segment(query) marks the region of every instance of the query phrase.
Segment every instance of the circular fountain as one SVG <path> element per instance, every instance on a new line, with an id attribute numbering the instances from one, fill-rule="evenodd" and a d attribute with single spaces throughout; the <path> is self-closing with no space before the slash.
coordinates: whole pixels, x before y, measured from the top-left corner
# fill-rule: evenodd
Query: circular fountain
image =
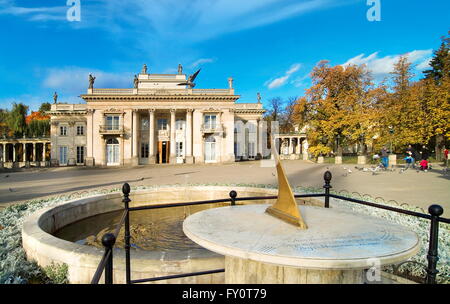
<path id="1" fill-rule="evenodd" d="M 71 283 L 89 283 L 92 278 L 104 252 L 101 242 L 102 235 L 113 230 L 124 207 L 122 200 L 122 193 L 118 192 L 75 199 L 62 204 L 41 210 L 27 218 L 23 225 L 22 236 L 23 247 L 29 259 L 35 260 L 42 267 L 54 264 L 68 264 L 69 278 Z M 224 259 L 222 255 L 206 250 L 186 238 L 182 232 L 182 223 L 185 218 L 200 211 L 226 205 L 210 204 L 206 205 L 181 207 L 134 212 L 130 213 L 132 242 L 131 261 L 132 278 L 136 279 L 224 268 Z M 130 207 L 156 204 L 219 199 L 229 197 L 230 187 L 218 186 L 166 186 L 132 191 Z M 119 235 L 114 253 L 114 283 L 125 283 L 125 253 L 123 249 L 123 228 Z M 224 283 L 224 273 L 162 281 L 164 283 Z M 240 197 L 247 196 L 276 196 L 276 189 L 245 187 L 233 187 Z M 251 201 L 251 204 L 269 204 L 269 200 Z"/>

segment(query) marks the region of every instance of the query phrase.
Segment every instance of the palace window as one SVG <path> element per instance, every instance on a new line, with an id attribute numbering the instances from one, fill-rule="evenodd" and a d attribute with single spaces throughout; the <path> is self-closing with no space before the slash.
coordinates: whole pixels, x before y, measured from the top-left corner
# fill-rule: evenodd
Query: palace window
<path id="1" fill-rule="evenodd" d="M 183 157 L 183 142 L 177 142 L 176 145 L 176 156 L 179 157 Z"/>
<path id="2" fill-rule="evenodd" d="M 158 130 L 167 130 L 168 128 L 168 126 L 167 119 L 158 119 Z"/>
<path id="3" fill-rule="evenodd" d="M 60 165 L 65 165 L 67 164 L 68 156 L 68 147 L 66 146 L 60 146 L 59 149 L 59 161 Z"/>
<path id="4" fill-rule="evenodd" d="M 67 126 L 60 126 L 60 136 L 67 136 Z"/>
<path id="5" fill-rule="evenodd" d="M 106 126 L 107 130 L 119 130 L 119 125 L 120 117 L 118 116 L 106 116 Z"/>
<path id="6" fill-rule="evenodd" d="M 255 144 L 254 142 L 250 142 L 249 144 L 248 142 L 248 153 L 249 158 L 254 158 L 256 156 L 255 149 Z"/>
<path id="7" fill-rule="evenodd" d="M 149 121 L 148 117 L 142 117 L 141 122 L 141 130 L 148 130 L 149 128 Z"/>
<path id="8" fill-rule="evenodd" d="M 181 119 L 177 119 L 179 120 L 176 120 L 176 130 L 184 130 L 185 125 L 185 121 Z"/>
<path id="9" fill-rule="evenodd" d="M 141 143 L 141 157 L 144 158 L 148 158 L 149 156 L 149 144 L 147 143 Z"/>
<path id="10" fill-rule="evenodd" d="M 77 146 L 77 163 L 79 164 L 84 163 L 84 155 L 85 147 L 83 146 Z"/>
<path id="11" fill-rule="evenodd" d="M 78 127 L 77 125 L 77 136 L 81 136 L 84 135 L 84 126 L 79 125 Z"/>
<path id="12" fill-rule="evenodd" d="M 208 114 L 204 116 L 204 128 L 207 129 L 216 129 L 216 115 L 214 115 Z"/>

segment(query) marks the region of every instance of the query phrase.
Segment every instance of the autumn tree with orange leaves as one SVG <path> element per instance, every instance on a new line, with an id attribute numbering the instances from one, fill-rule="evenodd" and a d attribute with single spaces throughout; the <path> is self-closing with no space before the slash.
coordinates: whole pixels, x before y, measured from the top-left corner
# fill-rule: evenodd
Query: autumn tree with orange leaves
<path id="1" fill-rule="evenodd" d="M 359 143 L 360 147 L 365 147 L 366 140 L 374 135 L 375 130 L 372 122 L 376 114 L 376 99 L 374 99 L 372 90 L 373 84 L 369 73 L 364 66 L 351 65 L 346 67 L 342 66 L 331 67 L 327 61 L 320 61 L 312 71 L 311 75 L 313 86 L 306 91 L 305 96 L 299 99 L 295 108 L 295 119 L 302 126 L 308 125 L 308 140 L 311 153 L 316 156 L 330 153 L 333 149 L 342 156 L 342 146 Z M 365 154 L 365 149 L 360 149 L 361 154 Z"/>

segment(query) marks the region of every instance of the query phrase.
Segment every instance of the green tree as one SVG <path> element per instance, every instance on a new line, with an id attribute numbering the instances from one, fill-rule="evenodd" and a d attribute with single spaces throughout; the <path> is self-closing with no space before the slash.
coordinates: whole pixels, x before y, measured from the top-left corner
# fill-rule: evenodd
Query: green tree
<path id="1" fill-rule="evenodd" d="M 26 120 L 26 116 L 28 111 L 28 107 L 21 103 L 17 104 L 18 103 L 14 103 L 12 109 L 9 113 L 7 121 L 9 129 L 13 132 L 14 136 L 18 137 L 22 137 L 26 131 L 27 129 Z"/>
<path id="2" fill-rule="evenodd" d="M 430 63 L 431 69 L 423 71 L 426 79 L 432 79 L 438 84 L 440 84 L 445 75 L 446 76 L 450 77 L 450 30 L 447 37 L 442 37 L 442 41 L 441 45 L 439 49 L 434 51 L 434 55 Z"/>
<path id="3" fill-rule="evenodd" d="M 44 113 L 51 110 L 51 104 L 49 103 L 42 103 L 39 109 L 39 112 L 42 114 L 46 114 Z"/>
<path id="4" fill-rule="evenodd" d="M 9 132 L 8 121 L 9 112 L 7 110 L 1 109 L 0 110 L 0 137 L 7 136 Z"/>

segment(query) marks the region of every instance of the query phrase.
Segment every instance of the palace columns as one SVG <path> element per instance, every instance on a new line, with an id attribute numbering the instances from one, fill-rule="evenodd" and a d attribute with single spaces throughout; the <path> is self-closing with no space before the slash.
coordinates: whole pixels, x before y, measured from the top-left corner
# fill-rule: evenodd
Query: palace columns
<path id="1" fill-rule="evenodd" d="M 289 154 L 294 154 L 294 144 L 292 136 L 290 139 L 289 137 Z"/>
<path id="2" fill-rule="evenodd" d="M 12 144 L 13 148 L 13 163 L 16 162 L 16 148 L 14 143 Z"/>
<path id="3" fill-rule="evenodd" d="M 33 143 L 33 162 L 36 162 L 36 143 Z"/>
<path id="4" fill-rule="evenodd" d="M 6 162 L 6 144 L 2 144 L 2 149 L 3 147 L 2 152 L 2 161 L 5 162 Z"/>
<path id="5" fill-rule="evenodd" d="M 26 151 L 27 153 L 26 143 L 24 143 L 22 144 L 23 148 L 23 157 L 22 161 L 24 162 L 28 161 L 26 159 Z"/>
<path id="6" fill-rule="evenodd" d="M 155 126 L 155 121 L 154 117 L 155 109 L 150 109 L 149 112 L 149 164 L 154 164 L 156 163 L 155 152 Z"/>
<path id="7" fill-rule="evenodd" d="M 134 166 L 138 165 L 138 112 L 135 110 L 133 110 L 132 113 L 132 139 L 133 142 L 132 147 L 132 165 Z"/>
<path id="8" fill-rule="evenodd" d="M 46 160 L 46 143 L 44 142 L 43 144 L 42 161 L 45 162 Z"/>
<path id="9" fill-rule="evenodd" d="M 191 164 L 193 163 L 192 148 L 192 142 L 193 138 L 192 133 L 192 117 L 193 109 L 187 109 L 186 116 L 186 163 Z"/>
<path id="10" fill-rule="evenodd" d="M 175 137 L 176 131 L 175 123 L 176 115 L 176 111 L 175 109 L 171 109 L 170 112 L 170 159 L 169 163 L 176 163 L 176 141 Z"/>
<path id="11" fill-rule="evenodd" d="M 193 113 L 193 155 L 195 163 L 202 163 L 204 162 L 203 153 L 203 141 L 201 129 L 201 126 L 203 122 L 203 114 L 200 110 L 196 109 Z"/>

